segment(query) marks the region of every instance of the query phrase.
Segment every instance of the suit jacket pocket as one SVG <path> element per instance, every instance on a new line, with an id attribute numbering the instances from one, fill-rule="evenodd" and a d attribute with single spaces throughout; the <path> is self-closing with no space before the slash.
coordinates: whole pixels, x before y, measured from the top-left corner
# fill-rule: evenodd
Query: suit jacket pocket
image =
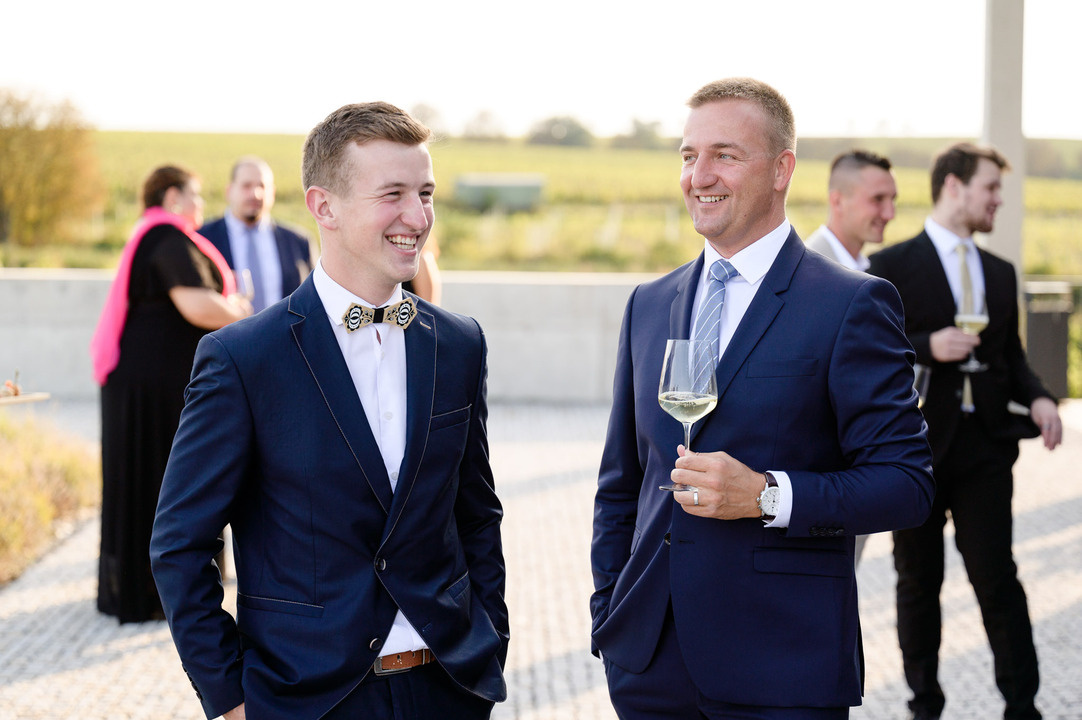
<path id="1" fill-rule="evenodd" d="M 462 597 L 470 587 L 470 580 L 468 571 L 448 587 L 447 592 L 457 604 Z"/>
<path id="2" fill-rule="evenodd" d="M 753 566 L 757 572 L 838 577 L 846 577 L 853 573 L 853 561 L 845 551 L 796 549 L 762 547 L 754 549 Z"/>
<path id="3" fill-rule="evenodd" d="M 430 420 L 429 432 L 467 422 L 469 422 L 472 405 L 452 411 L 435 415 Z"/>
<path id="4" fill-rule="evenodd" d="M 818 362 L 816 358 L 802 359 L 772 360 L 749 362 L 747 373 L 748 378 L 760 378 L 806 376 L 812 376 L 816 373 Z"/>
<path id="5" fill-rule="evenodd" d="M 277 599 L 247 595 L 238 593 L 237 601 L 238 605 L 255 610 L 274 612 L 318 618 L 323 616 L 324 606 Z"/>

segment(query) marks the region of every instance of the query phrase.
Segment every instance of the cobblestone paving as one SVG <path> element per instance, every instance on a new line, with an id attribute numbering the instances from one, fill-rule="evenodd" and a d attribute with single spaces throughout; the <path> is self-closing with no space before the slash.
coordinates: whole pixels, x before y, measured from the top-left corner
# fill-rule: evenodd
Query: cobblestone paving
<path id="1" fill-rule="evenodd" d="M 601 664 L 589 654 L 589 548 L 593 493 L 607 413 L 607 408 L 499 405 L 492 407 L 490 426 L 493 463 L 506 513 L 504 531 L 512 641 L 507 670 L 510 698 L 494 712 L 494 720 L 615 720 L 606 692 Z M 120 626 L 94 609 L 99 524 L 90 517 L 17 581 L 0 590 L 0 720 L 197 719 L 203 717 L 162 622 Z M 1065 406 L 1066 445 L 1050 455 L 1035 440 L 1024 443 L 1016 471 L 1015 552 L 1030 604 L 1043 675 L 1038 704 L 1050 720 L 1082 719 L 1082 400 Z M 982 720 L 1002 716 L 1002 703 L 992 681 L 991 658 L 977 608 L 957 552 L 951 546 L 944 594 L 945 625 L 942 676 L 949 703 L 943 720 Z M 905 689 L 895 633 L 894 580 L 889 536 L 872 537 L 858 573 L 868 678 L 865 704 L 851 713 L 855 720 L 899 720 L 905 717 Z M 87 435 L 96 407 L 57 412 L 58 420 Z"/>

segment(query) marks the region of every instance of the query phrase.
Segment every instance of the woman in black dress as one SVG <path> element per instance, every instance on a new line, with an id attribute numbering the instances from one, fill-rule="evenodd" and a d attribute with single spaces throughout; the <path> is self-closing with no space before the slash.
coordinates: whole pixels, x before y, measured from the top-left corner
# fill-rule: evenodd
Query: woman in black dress
<path id="1" fill-rule="evenodd" d="M 163 474 L 179 419 L 198 341 L 207 332 L 251 314 L 251 305 L 235 292 L 235 282 L 223 258 L 209 242 L 193 231 L 203 222 L 199 180 L 188 171 L 174 167 L 160 167 L 144 183 L 143 198 L 146 209 L 127 246 L 92 345 L 96 377 L 102 386 L 102 451 L 103 489 L 98 609 L 126 624 L 164 617 L 149 565 L 149 542 Z"/>

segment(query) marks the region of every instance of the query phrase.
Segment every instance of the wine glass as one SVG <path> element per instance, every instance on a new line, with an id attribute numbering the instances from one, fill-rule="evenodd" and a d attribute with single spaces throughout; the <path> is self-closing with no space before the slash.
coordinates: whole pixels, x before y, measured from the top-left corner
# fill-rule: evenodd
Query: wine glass
<path id="1" fill-rule="evenodd" d="M 982 307 L 980 312 L 970 313 L 959 313 L 954 316 L 955 325 L 968 335 L 977 335 L 986 328 L 989 322 L 989 317 Z M 974 349 L 970 353 L 968 360 L 958 366 L 962 372 L 969 373 L 982 372 L 988 370 L 988 365 L 977 360 Z"/>
<path id="2" fill-rule="evenodd" d="M 666 346 L 658 397 L 661 407 L 669 414 L 682 423 L 684 431 L 684 447 L 690 451 L 690 433 L 692 424 L 713 411 L 717 403 L 717 389 L 714 370 L 714 354 L 710 342 L 680 339 L 669 339 Z M 680 491 L 689 488 L 679 483 L 659 486 L 661 490 Z"/>
<path id="3" fill-rule="evenodd" d="M 254 299 L 255 295 L 255 289 L 251 271 L 247 267 L 240 270 L 240 276 L 236 278 L 238 281 L 238 292 L 251 303 Z"/>
<path id="4" fill-rule="evenodd" d="M 932 369 L 927 365 L 916 363 L 914 366 L 914 381 L 913 385 L 918 395 L 918 408 L 922 408 L 926 398 L 929 387 Z"/>

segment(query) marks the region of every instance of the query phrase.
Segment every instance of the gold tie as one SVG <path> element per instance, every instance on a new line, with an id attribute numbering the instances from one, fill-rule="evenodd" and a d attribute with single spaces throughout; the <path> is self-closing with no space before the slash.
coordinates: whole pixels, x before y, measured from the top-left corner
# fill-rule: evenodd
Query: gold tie
<path id="1" fill-rule="evenodd" d="M 960 274 L 962 287 L 961 314 L 972 314 L 974 310 L 974 303 L 971 278 L 967 261 L 967 253 L 968 247 L 964 241 L 957 246 Z M 974 408 L 970 375 L 966 373 L 964 377 L 962 400 L 962 411 L 967 412 L 973 412 Z"/>

